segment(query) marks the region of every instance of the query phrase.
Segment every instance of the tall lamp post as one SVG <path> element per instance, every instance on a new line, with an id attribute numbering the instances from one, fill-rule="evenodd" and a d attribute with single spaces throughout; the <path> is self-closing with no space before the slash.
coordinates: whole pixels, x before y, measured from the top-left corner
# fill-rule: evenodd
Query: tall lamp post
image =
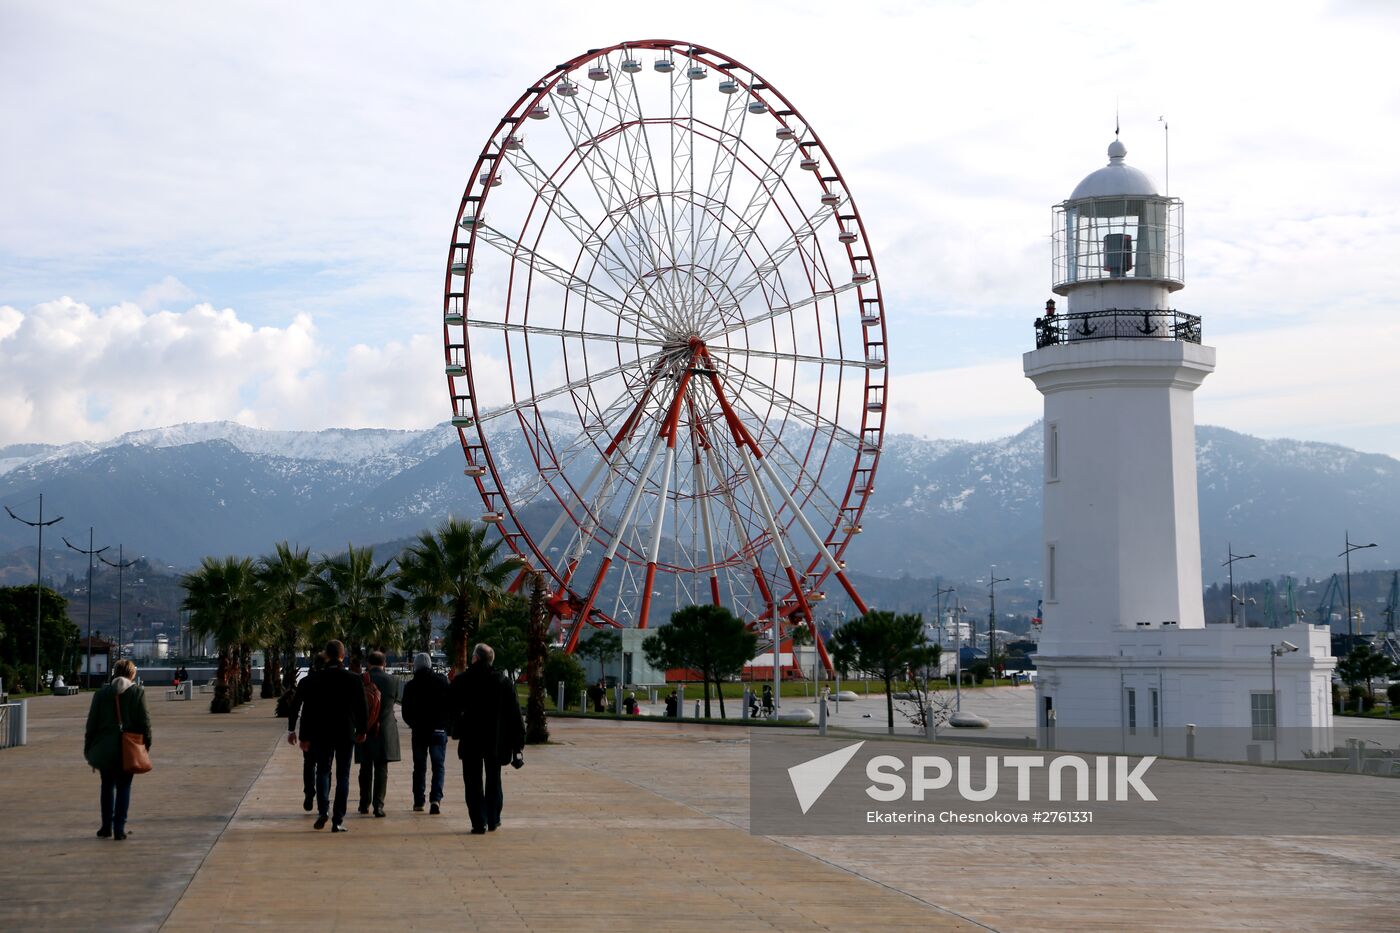
<path id="1" fill-rule="evenodd" d="M 993 681 L 995 685 L 996 669 L 996 627 L 995 588 L 996 584 L 1002 582 L 1008 582 L 1010 578 L 996 578 L 995 573 L 995 565 L 991 565 L 991 571 L 989 579 L 990 608 L 989 615 L 989 639 L 988 660 L 992 671 Z"/>
<path id="2" fill-rule="evenodd" d="M 950 594 L 955 593 L 955 588 L 941 588 L 936 588 L 936 602 L 937 622 L 939 630 L 939 636 L 940 645 L 946 640 L 944 636 L 943 596 Z"/>
<path id="3" fill-rule="evenodd" d="M 967 611 L 966 607 L 958 604 L 956 593 L 952 596 L 954 605 L 950 609 L 950 613 L 956 611 L 957 615 L 955 625 L 956 659 L 957 657 L 956 668 L 957 684 L 956 693 L 956 712 L 961 712 L 962 665 L 961 658 L 962 639 L 961 632 L 963 625 L 963 614 Z"/>
<path id="4" fill-rule="evenodd" d="M 1233 627 L 1235 619 L 1235 596 L 1233 586 L 1233 563 L 1240 560 L 1256 558 L 1254 554 L 1238 555 L 1233 554 L 1232 545 L 1227 543 L 1227 561 L 1222 565 L 1228 567 L 1229 579 L 1229 584 L 1230 606 L 1229 610 L 1230 618 L 1230 623 Z"/>
<path id="5" fill-rule="evenodd" d="M 89 559 L 89 564 L 87 580 L 87 659 L 85 672 L 86 686 L 92 687 L 92 614 L 94 557 L 98 556 L 111 546 L 105 546 L 101 549 L 94 549 L 93 544 L 94 529 L 90 526 L 89 549 L 81 549 L 74 545 L 64 536 L 63 541 L 69 548 L 81 554 L 85 554 Z"/>
<path id="6" fill-rule="evenodd" d="M 35 657 L 35 693 L 39 693 L 41 672 L 40 667 L 41 626 L 42 612 L 42 541 L 44 528 L 62 521 L 63 516 L 47 521 L 43 521 L 43 497 L 42 492 L 39 496 L 39 513 L 37 521 L 29 521 L 18 516 L 6 505 L 5 509 L 10 517 L 24 524 L 38 529 L 38 542 L 36 580 L 36 634 Z"/>
<path id="7" fill-rule="evenodd" d="M 138 560 L 124 561 L 124 554 L 123 545 L 119 544 L 119 552 L 118 561 L 114 563 L 103 557 L 99 558 L 104 563 L 119 570 L 118 617 L 118 627 L 117 658 L 122 657 L 123 619 L 124 570 L 128 567 L 133 566 Z"/>
<path id="8" fill-rule="evenodd" d="M 1272 724 L 1273 748 L 1273 762 L 1278 763 L 1278 740 L 1279 718 L 1278 710 L 1279 706 L 1276 684 L 1276 659 L 1286 653 L 1295 652 L 1299 650 L 1298 646 L 1284 639 L 1280 644 L 1272 645 L 1270 649 L 1271 683 Z"/>
<path id="9" fill-rule="evenodd" d="M 1349 531 L 1345 531 L 1345 550 L 1337 556 L 1344 556 L 1346 561 L 1346 587 L 1348 631 L 1349 639 L 1356 634 L 1353 630 L 1356 618 L 1353 614 L 1350 579 L 1350 553 L 1355 550 L 1378 547 L 1377 543 L 1361 544 L 1352 544 L 1349 539 Z"/>

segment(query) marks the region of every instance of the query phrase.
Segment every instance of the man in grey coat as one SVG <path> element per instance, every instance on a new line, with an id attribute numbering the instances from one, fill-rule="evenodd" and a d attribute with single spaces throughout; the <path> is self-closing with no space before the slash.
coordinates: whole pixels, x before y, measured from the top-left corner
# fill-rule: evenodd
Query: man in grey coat
<path id="1" fill-rule="evenodd" d="M 365 741 L 355 747 L 355 759 L 359 764 L 359 814 L 368 814 L 372 802 L 374 817 L 385 817 L 384 805 L 387 791 L 388 763 L 400 761 L 401 757 L 395 706 L 401 698 L 401 688 L 399 680 L 385 671 L 386 656 L 383 651 L 370 651 L 367 658 L 368 670 L 364 675 L 380 692 L 379 728 L 376 733 L 372 726 Z"/>

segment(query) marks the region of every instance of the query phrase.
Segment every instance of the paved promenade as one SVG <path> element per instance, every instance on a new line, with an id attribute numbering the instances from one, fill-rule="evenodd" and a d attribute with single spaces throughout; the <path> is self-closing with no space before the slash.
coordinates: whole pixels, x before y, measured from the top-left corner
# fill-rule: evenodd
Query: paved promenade
<path id="1" fill-rule="evenodd" d="M 748 834 L 748 754 L 745 733 L 735 728 L 573 720 L 552 723 L 556 745 L 526 751 L 527 767 L 506 774 L 506 808 L 500 833 L 468 836 L 459 776 L 451 759 L 444 815 L 412 814 L 407 762 L 392 767 L 387 820 L 351 815 L 348 835 L 313 831 L 301 805 L 299 752 L 285 744 L 267 701 L 226 716 L 210 716 L 202 703 L 152 703 L 157 771 L 137 779 L 127 843 L 95 840 L 97 779 L 80 761 L 85 698 L 43 698 L 33 703 L 30 747 L 0 752 L 0 846 L 5 894 L 0 899 L 0 930 L 229 929 L 706 930 L 1194 930 L 1390 928 L 1400 913 L 1400 857 L 1391 839 L 1052 837 L 755 837 Z M 1393 781 L 1353 783 L 1360 804 Z"/>

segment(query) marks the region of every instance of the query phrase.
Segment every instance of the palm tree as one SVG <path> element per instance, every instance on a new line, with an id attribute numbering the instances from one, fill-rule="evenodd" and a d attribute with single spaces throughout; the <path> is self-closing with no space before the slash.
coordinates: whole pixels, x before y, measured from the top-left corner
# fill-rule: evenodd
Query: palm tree
<path id="1" fill-rule="evenodd" d="M 497 555 L 504 541 L 486 543 L 487 527 L 449 518 L 433 532 L 423 532 L 405 554 L 423 581 L 427 592 L 434 594 L 441 613 L 448 618 L 447 634 L 455 671 L 466 669 L 469 646 L 481 625 L 503 595 L 507 579 L 522 566 L 520 560 L 512 555 L 498 560 Z"/>
<path id="2" fill-rule="evenodd" d="M 313 601 L 318 613 L 318 629 L 324 634 L 342 639 L 350 649 L 351 657 L 362 656 L 366 647 L 393 649 L 401 642 L 403 632 L 391 590 L 393 558 L 376 564 L 371 548 L 348 545 L 346 553 L 317 561 L 312 583 Z"/>
<path id="3" fill-rule="evenodd" d="M 403 611 L 417 620 L 417 630 L 414 638 L 417 650 L 428 653 L 431 649 L 434 616 L 441 611 L 442 603 L 436 584 L 425 562 L 413 550 L 407 549 L 398 556 L 398 571 L 395 578 L 395 585 L 402 595 Z"/>
<path id="4" fill-rule="evenodd" d="M 187 593 L 181 608 L 190 611 L 190 630 L 200 637 L 214 636 L 219 652 L 215 694 L 211 706 L 211 712 L 228 712 L 245 698 L 245 684 L 241 683 L 248 669 L 247 644 L 255 635 L 258 621 L 252 561 L 248 558 L 228 557 L 221 559 L 205 557 L 199 570 L 181 577 L 181 584 Z M 246 690 L 250 694 L 250 683 Z"/>
<path id="5" fill-rule="evenodd" d="M 271 640 L 268 647 L 264 692 L 266 696 L 278 696 L 283 693 L 281 671 L 286 671 L 286 690 L 295 688 L 296 659 L 298 651 L 306 642 L 314 609 L 311 593 L 313 570 L 309 549 L 291 547 L 285 540 L 275 546 L 275 553 L 259 559 L 254 569 L 254 575 Z M 280 654 L 280 665 L 276 660 Z"/>

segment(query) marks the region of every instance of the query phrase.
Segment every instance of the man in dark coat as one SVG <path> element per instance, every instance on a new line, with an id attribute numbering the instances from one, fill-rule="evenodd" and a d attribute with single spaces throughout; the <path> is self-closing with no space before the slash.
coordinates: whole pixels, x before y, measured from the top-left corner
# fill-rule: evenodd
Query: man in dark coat
<path id="1" fill-rule="evenodd" d="M 361 678 L 343 668 L 344 646 L 339 640 L 332 640 L 325 645 L 325 667 L 307 675 L 297 691 L 302 701 L 300 738 L 315 759 L 318 816 L 313 828 L 320 830 L 330 818 L 333 832 L 344 832 L 343 820 L 348 806 L 349 774 L 354 744 L 365 741 L 368 715 L 364 690 Z M 332 762 L 335 770 L 335 788 L 334 809 L 330 808 L 330 791 Z M 288 742 L 296 745 L 298 735 L 289 731 Z"/>
<path id="2" fill-rule="evenodd" d="M 288 725 L 289 733 L 295 733 L 297 721 L 305 701 L 304 686 L 310 673 L 320 670 L 324 665 L 324 656 L 319 654 L 312 659 L 311 668 L 295 688 L 288 712 Z M 308 746 L 302 749 L 303 761 L 303 776 L 304 810 L 310 812 L 313 808 L 316 797 L 316 780 L 315 761 Z"/>
<path id="3" fill-rule="evenodd" d="M 503 798 L 500 768 L 524 748 L 524 726 L 518 699 L 509 678 L 493 669 L 494 651 L 489 645 L 479 644 L 474 648 L 472 664 L 450 684 L 455 735 L 459 739 L 458 756 L 462 762 L 466 802 L 474 835 L 496 830 L 500 823 Z"/>
<path id="4" fill-rule="evenodd" d="M 355 759 L 359 766 L 359 813 L 368 814 L 372 802 L 375 818 L 385 817 L 384 804 L 387 791 L 388 763 L 402 760 L 395 707 L 400 699 L 401 687 L 399 680 L 385 671 L 386 657 L 382 651 L 374 650 L 367 655 L 368 670 L 363 676 L 379 690 L 380 704 L 377 730 L 372 723 L 367 739 L 355 748 Z"/>
<path id="5" fill-rule="evenodd" d="M 445 754 L 451 722 L 450 686 L 446 678 L 433 670 L 430 654 L 419 653 L 415 655 L 413 678 L 403 685 L 402 711 L 404 720 L 411 730 L 414 810 L 422 812 L 425 804 L 426 764 L 431 760 L 431 791 L 426 797 L 431 806 L 430 814 L 439 815 L 445 779 Z"/>

